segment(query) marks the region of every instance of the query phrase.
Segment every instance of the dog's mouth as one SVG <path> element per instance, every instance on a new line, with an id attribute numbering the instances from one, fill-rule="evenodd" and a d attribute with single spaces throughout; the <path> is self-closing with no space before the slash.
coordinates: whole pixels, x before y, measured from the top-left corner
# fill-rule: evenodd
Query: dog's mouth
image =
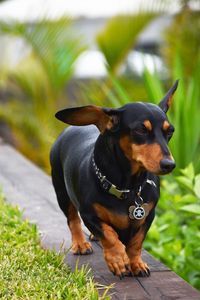
<path id="1" fill-rule="evenodd" d="M 164 171 L 160 170 L 160 171 L 154 173 L 155 175 L 162 176 L 166 175 L 171 173 L 173 171 Z"/>

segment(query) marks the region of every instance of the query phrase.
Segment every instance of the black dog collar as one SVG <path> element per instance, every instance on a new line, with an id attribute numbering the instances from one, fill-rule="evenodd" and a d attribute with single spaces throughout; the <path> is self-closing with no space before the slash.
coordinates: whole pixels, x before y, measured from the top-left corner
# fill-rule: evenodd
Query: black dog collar
<path id="1" fill-rule="evenodd" d="M 97 176 L 103 189 L 109 193 L 115 196 L 120 199 L 127 199 L 131 194 L 137 195 L 138 198 L 140 203 L 136 203 L 137 206 L 137 204 L 139 205 L 143 203 L 143 200 L 141 196 L 141 192 L 144 187 L 145 184 L 147 183 L 155 187 L 156 187 L 156 185 L 154 181 L 149 179 L 145 179 L 145 181 L 140 185 L 138 190 L 137 192 L 133 190 L 127 189 L 121 190 L 119 189 L 107 179 L 105 175 L 102 174 L 96 164 L 93 155 L 92 160 L 92 162 L 95 173 Z"/>
<path id="2" fill-rule="evenodd" d="M 140 186 L 139 185 L 138 191 L 126 189 L 122 190 L 119 189 L 106 178 L 100 171 L 96 164 L 93 155 L 92 160 L 93 167 L 98 179 L 99 179 L 101 186 L 104 190 L 120 199 L 134 199 L 134 205 L 131 205 L 128 210 L 128 214 L 130 219 L 132 220 L 137 219 L 135 220 L 140 220 L 148 216 L 149 212 L 149 207 L 148 203 L 144 203 L 144 201 L 141 195 L 142 190 L 146 184 L 147 183 L 155 187 L 156 187 L 156 185 L 154 181 L 147 178 L 145 178 Z"/>

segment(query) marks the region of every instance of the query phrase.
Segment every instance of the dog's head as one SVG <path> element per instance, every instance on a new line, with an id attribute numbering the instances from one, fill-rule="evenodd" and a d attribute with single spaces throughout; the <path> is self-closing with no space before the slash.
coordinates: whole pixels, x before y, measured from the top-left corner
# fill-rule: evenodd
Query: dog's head
<path id="1" fill-rule="evenodd" d="M 128 104 L 118 109 L 103 108 L 91 105 L 87 106 L 65 109 L 56 113 L 56 117 L 67 124 L 80 126 L 93 124 L 97 126 L 102 134 L 108 134 L 118 137 L 120 147 L 126 157 L 130 162 L 133 175 L 143 169 L 144 169 L 155 174 L 166 174 L 172 171 L 175 166 L 175 162 L 168 148 L 168 143 L 174 132 L 174 128 L 168 119 L 166 114 L 171 104 L 173 95 L 176 90 L 178 85 L 178 80 L 175 83 L 165 96 L 158 106 L 150 103 L 137 102 Z"/>

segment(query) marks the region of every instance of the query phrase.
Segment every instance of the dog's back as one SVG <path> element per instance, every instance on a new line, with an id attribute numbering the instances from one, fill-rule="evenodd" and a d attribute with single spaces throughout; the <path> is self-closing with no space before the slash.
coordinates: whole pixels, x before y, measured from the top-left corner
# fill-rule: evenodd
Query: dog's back
<path id="1" fill-rule="evenodd" d="M 99 130 L 93 125 L 87 126 L 71 126 L 64 130 L 53 145 L 50 155 L 52 170 L 55 174 L 57 178 L 60 178 L 60 180 L 64 180 L 66 189 L 70 198 L 78 208 L 79 206 L 79 202 L 77 198 L 77 188 L 76 184 L 79 180 L 80 176 L 84 176 L 85 173 L 87 173 L 88 161 L 91 156 L 91 152 L 93 151 L 95 142 L 99 134 Z"/>

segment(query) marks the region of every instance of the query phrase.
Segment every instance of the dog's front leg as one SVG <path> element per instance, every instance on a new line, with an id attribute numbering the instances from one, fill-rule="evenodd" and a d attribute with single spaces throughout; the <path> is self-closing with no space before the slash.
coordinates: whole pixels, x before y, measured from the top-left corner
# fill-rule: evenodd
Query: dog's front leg
<path id="1" fill-rule="evenodd" d="M 113 274 L 118 276 L 121 278 L 126 274 L 131 272 L 129 259 L 126 253 L 125 247 L 122 243 L 118 238 L 118 236 L 114 229 L 110 226 L 104 223 L 102 223 L 102 227 L 103 235 L 100 239 L 101 243 L 103 247 L 104 257 L 108 267 Z"/>
<path id="2" fill-rule="evenodd" d="M 134 235 L 130 241 L 127 246 L 127 253 L 130 260 L 131 269 L 134 275 L 139 276 L 145 277 L 150 275 L 150 271 L 148 265 L 144 262 L 143 261 L 141 257 L 142 248 L 142 244 L 146 234 L 143 226 L 141 226 L 137 233 Z"/>
<path id="3" fill-rule="evenodd" d="M 148 231 L 153 221 L 155 214 L 155 209 L 152 209 L 147 217 L 145 221 L 139 228 L 136 234 L 132 237 L 127 245 L 126 249 L 128 256 L 130 260 L 131 269 L 134 275 L 139 276 L 145 277 L 150 275 L 150 270 L 147 264 L 143 261 L 141 257 L 142 247 L 143 242 Z"/>

